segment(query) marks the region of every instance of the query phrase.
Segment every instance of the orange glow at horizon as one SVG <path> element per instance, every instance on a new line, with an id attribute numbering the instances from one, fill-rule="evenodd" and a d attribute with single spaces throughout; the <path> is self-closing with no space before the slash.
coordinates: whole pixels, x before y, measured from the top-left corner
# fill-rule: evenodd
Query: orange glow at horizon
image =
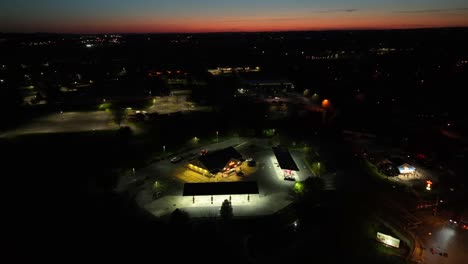
<path id="1" fill-rule="evenodd" d="M 354 14 L 331 15 L 321 14 L 313 17 L 295 16 L 279 16 L 274 14 L 255 17 L 233 17 L 229 18 L 219 17 L 211 17 L 201 18 L 196 16 L 192 17 L 161 19 L 147 18 L 143 17 L 111 18 L 104 20 L 96 18 L 84 21 L 69 21 L 57 24 L 53 21 L 43 22 L 40 26 L 49 31 L 79 33 L 83 32 L 90 33 L 128 32 L 135 33 L 159 33 L 182 32 L 192 33 L 203 32 L 236 32 L 273 31 L 328 30 L 351 29 L 388 29 L 434 27 L 453 27 L 468 26 L 468 17 L 462 16 L 437 16 L 437 14 L 425 14 L 409 16 L 404 14 L 390 14 L 384 13 L 380 14 L 366 13 Z M 26 30 L 34 26 L 22 25 Z"/>

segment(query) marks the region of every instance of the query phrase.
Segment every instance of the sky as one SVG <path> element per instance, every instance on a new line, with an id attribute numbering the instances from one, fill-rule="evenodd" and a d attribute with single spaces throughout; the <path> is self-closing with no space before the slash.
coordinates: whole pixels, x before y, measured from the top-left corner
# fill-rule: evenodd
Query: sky
<path id="1" fill-rule="evenodd" d="M 420 28 L 437 27 L 453 27 L 468 26 L 468 0 L 234 0 L 74 0 L 70 1 L 56 0 L 0 0 L 0 32 L 46 32 L 69 33 L 126 33 L 205 32 L 232 32 L 311 30 Z"/>

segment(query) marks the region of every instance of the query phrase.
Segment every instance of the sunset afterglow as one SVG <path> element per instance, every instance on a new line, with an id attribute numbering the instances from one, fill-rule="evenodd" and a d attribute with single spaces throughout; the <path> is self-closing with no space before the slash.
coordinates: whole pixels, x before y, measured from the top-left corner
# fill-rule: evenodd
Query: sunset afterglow
<path id="1" fill-rule="evenodd" d="M 133 33 L 160 32 L 194 32 L 257 31 L 314 30 L 341 29 L 378 29 L 468 26 L 468 3 L 458 0 L 436 1 L 407 0 L 387 1 L 356 0 L 348 1 L 341 0 L 325 1 L 280 1 L 242 0 L 234 2 L 224 0 L 178 1 L 159 0 L 149 1 L 140 0 L 132 1 L 128 0 L 122 1 L 97 0 L 71 1 L 48 0 L 42 1 L 20 0 L 18 1 L 5 1 L 1 3 L 0 32 L 49 32 L 90 33 L 129 32 Z"/>

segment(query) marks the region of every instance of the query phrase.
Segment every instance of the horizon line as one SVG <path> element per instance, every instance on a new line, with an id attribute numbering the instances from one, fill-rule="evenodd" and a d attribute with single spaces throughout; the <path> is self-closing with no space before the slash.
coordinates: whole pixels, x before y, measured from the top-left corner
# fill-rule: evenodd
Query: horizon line
<path id="1" fill-rule="evenodd" d="M 281 33 L 304 32 L 316 32 L 339 31 L 387 31 L 410 30 L 415 30 L 438 29 L 461 29 L 465 28 L 468 29 L 468 26 L 454 26 L 428 27 L 420 26 L 422 27 L 380 28 L 366 28 L 362 27 L 354 28 L 319 29 L 299 30 L 279 30 L 257 31 L 213 31 L 183 32 L 184 31 L 178 32 L 177 31 L 171 32 L 105 32 L 94 33 L 86 32 L 49 32 L 45 31 L 43 32 L 39 31 L 35 32 L 0 32 L 0 34 L 24 34 L 22 35 L 33 34 L 68 35 L 102 35 L 111 34 L 128 35 L 132 35 L 167 34 L 212 34 L 235 33 Z"/>

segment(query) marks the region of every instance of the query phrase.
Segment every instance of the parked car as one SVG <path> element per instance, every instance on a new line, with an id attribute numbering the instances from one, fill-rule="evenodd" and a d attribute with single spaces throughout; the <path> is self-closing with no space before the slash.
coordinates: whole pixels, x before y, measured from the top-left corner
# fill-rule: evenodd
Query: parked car
<path id="1" fill-rule="evenodd" d="M 297 180 L 293 177 L 295 176 L 286 176 L 285 175 L 284 180 L 290 181 L 294 181 Z"/>
<path id="2" fill-rule="evenodd" d="M 182 160 L 182 157 L 178 156 L 176 156 L 172 158 L 169 160 L 173 163 L 176 163 Z"/>
<path id="3" fill-rule="evenodd" d="M 247 163 L 249 167 L 255 167 L 256 165 L 256 161 L 252 159 L 250 161 L 249 159 Z"/>

